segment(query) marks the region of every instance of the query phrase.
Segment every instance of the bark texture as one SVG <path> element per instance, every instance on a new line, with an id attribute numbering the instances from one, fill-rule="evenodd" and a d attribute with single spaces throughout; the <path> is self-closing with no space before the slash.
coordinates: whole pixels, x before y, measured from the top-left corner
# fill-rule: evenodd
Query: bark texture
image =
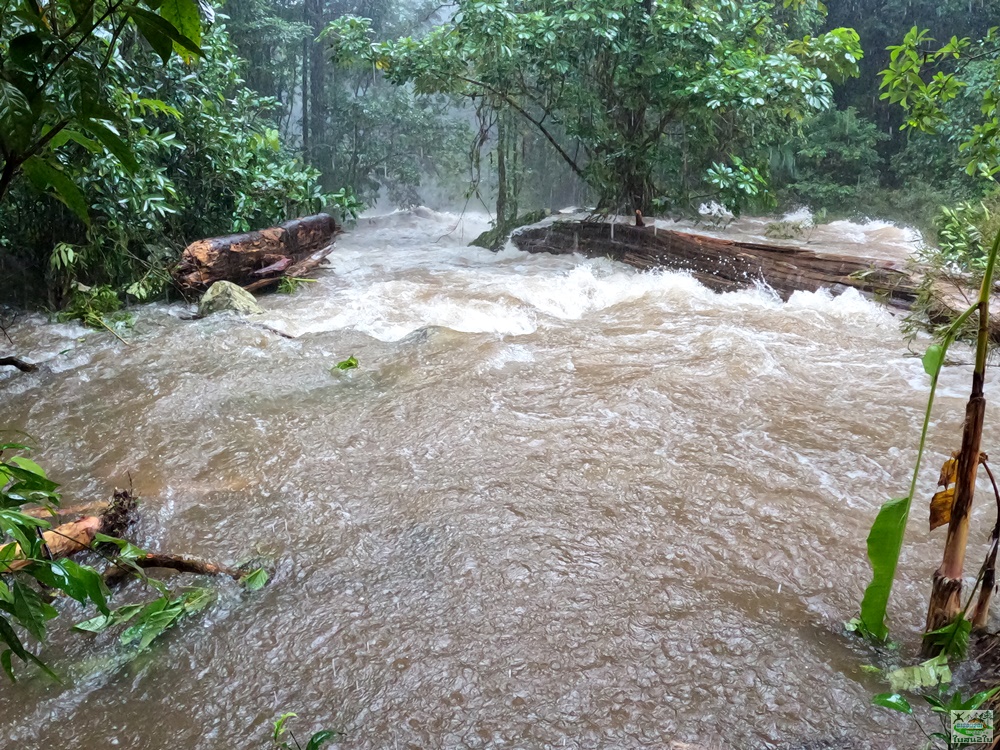
<path id="1" fill-rule="evenodd" d="M 284 223 L 277 227 L 221 237 L 198 240 L 187 247 L 174 274 L 175 285 L 184 293 L 202 293 L 215 281 L 228 281 L 245 286 L 261 281 L 261 273 L 272 274 L 275 279 L 288 274 L 296 264 L 325 249 L 329 253 L 334 237 L 341 231 L 333 218 L 326 214 L 318 214 Z"/>

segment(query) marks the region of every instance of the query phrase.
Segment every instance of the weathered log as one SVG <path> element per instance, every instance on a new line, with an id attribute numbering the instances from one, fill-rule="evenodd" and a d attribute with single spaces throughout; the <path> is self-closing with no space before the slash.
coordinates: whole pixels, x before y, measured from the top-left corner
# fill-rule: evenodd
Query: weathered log
<path id="1" fill-rule="evenodd" d="M 170 569 L 180 572 L 202 575 L 226 575 L 238 581 L 243 575 L 241 571 L 222 565 L 176 555 L 148 553 L 144 556 L 131 560 L 138 567 L 144 569 L 158 568 L 163 569 Z M 104 580 L 109 586 L 119 583 L 134 572 L 130 567 L 121 565 L 116 565 L 107 571 L 104 576 Z"/>
<path id="2" fill-rule="evenodd" d="M 86 549 L 93 543 L 95 536 L 102 528 L 102 518 L 95 516 L 89 516 L 77 521 L 61 525 L 43 533 L 43 541 L 49 555 L 52 559 L 57 559 L 70 556 Z M 32 561 L 23 559 L 16 559 L 0 565 L 2 573 L 12 573 L 29 565 Z"/>
<path id="3" fill-rule="evenodd" d="M 298 262 L 281 269 L 280 275 L 257 280 L 243 287 L 246 291 L 253 292 L 280 283 L 281 278 L 286 277 L 294 278 L 306 276 L 317 268 L 333 250 L 334 245 L 330 244 Z"/>
<path id="4" fill-rule="evenodd" d="M 34 364 L 26 362 L 13 356 L 7 356 L 3 357 L 0 357 L 0 367 L 5 366 L 15 367 L 23 372 L 32 372 L 37 370 L 38 366 Z"/>
<path id="5" fill-rule="evenodd" d="M 332 217 L 326 214 L 317 214 L 284 223 L 277 227 L 221 237 L 198 240 L 187 247 L 174 273 L 175 284 L 183 292 L 201 293 L 216 281 L 230 281 L 242 286 L 251 284 L 261 278 L 257 273 L 272 267 L 268 272 L 278 276 L 286 271 L 282 266 L 289 260 L 294 265 L 331 244 L 335 236 L 341 231 Z"/>
<path id="6" fill-rule="evenodd" d="M 608 257 L 644 270 L 659 268 L 686 271 L 713 291 L 732 291 L 764 282 L 785 300 L 795 291 L 815 291 L 821 288 L 839 289 L 854 288 L 870 296 L 876 296 L 894 307 L 908 309 L 916 298 L 917 285 L 899 262 L 814 251 L 806 248 L 737 241 L 676 231 L 634 226 L 599 222 L 556 222 L 546 226 L 525 228 L 510 238 L 522 251 L 561 254 L 579 253 L 589 257 Z"/>

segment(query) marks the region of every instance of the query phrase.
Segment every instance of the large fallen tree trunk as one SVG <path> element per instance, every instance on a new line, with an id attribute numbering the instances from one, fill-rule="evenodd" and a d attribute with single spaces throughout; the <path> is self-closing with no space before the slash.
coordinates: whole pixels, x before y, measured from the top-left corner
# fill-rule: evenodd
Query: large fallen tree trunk
<path id="1" fill-rule="evenodd" d="M 525 228 L 510 238 L 523 251 L 561 254 L 578 253 L 590 257 L 608 257 L 644 270 L 659 268 L 687 271 L 700 282 L 714 291 L 729 291 L 766 283 L 785 300 L 795 291 L 815 291 L 821 288 L 842 289 L 850 287 L 879 298 L 896 307 L 908 309 L 916 297 L 916 283 L 898 262 L 815 251 L 803 248 L 745 242 L 675 231 L 600 222 L 556 222 L 549 225 Z"/>
<path id="2" fill-rule="evenodd" d="M 341 231 L 333 218 L 326 214 L 317 214 L 284 223 L 277 227 L 221 237 L 199 240 L 187 246 L 174 273 L 175 284 L 182 292 L 201 293 L 216 281 L 229 281 L 245 287 L 272 277 L 278 278 L 295 265 L 325 251 L 320 259 L 330 252 L 334 237 Z"/>

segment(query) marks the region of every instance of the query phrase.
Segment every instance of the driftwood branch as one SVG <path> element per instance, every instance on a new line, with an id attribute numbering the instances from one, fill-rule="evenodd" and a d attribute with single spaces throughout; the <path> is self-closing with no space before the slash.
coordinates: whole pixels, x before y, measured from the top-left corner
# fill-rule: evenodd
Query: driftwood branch
<path id="1" fill-rule="evenodd" d="M 15 367 L 16 368 L 23 372 L 33 372 L 39 369 L 37 365 L 27 362 L 12 356 L 8 356 L 4 357 L 0 357 L 0 367 L 5 366 Z"/>
<path id="2" fill-rule="evenodd" d="M 307 257 L 285 268 L 279 275 L 255 281 L 243 287 L 246 291 L 253 292 L 279 283 L 281 278 L 288 277 L 292 278 L 305 277 L 321 265 L 334 248 L 332 243 Z"/>
<path id="3" fill-rule="evenodd" d="M 148 553 L 144 556 L 130 561 L 136 566 L 143 569 L 169 569 L 179 572 L 203 575 L 226 575 L 237 581 L 243 576 L 243 572 L 226 566 L 186 557 L 175 555 L 152 553 Z M 121 582 L 133 574 L 134 570 L 127 566 L 118 564 L 105 573 L 104 580 L 110 586 Z"/>

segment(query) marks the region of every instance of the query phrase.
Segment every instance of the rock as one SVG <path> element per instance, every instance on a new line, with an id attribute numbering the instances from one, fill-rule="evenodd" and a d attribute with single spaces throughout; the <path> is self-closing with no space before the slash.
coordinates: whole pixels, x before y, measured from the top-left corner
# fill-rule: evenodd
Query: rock
<path id="1" fill-rule="evenodd" d="M 232 282 L 226 281 L 216 281 L 200 299 L 198 310 L 199 316 L 203 317 L 215 312 L 226 311 L 232 311 L 242 315 L 258 314 L 264 312 L 257 304 L 253 295 Z"/>

